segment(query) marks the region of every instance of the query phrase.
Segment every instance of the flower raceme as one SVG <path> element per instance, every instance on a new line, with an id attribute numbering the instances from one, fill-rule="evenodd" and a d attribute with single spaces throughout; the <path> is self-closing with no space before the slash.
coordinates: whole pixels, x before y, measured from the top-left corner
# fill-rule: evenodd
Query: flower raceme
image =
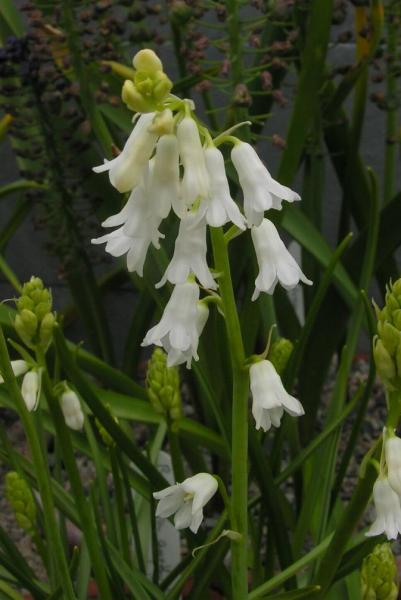
<path id="1" fill-rule="evenodd" d="M 199 473 L 186 479 L 182 482 L 166 488 L 160 491 L 153 493 L 154 498 L 159 501 L 156 511 L 156 516 L 164 518 L 168 518 L 174 514 L 174 524 L 177 529 L 183 529 L 189 527 L 192 532 L 196 534 L 200 526 L 203 519 L 203 508 L 215 494 L 218 488 L 217 480 L 211 475 L 207 473 Z"/>
<path id="2" fill-rule="evenodd" d="M 111 184 L 122 193 L 129 192 L 129 198 L 121 210 L 104 221 L 101 226 L 114 229 L 99 238 L 91 240 L 95 244 L 106 244 L 105 250 L 114 257 L 126 256 L 128 270 L 142 276 L 147 253 L 151 244 L 159 250 L 163 223 L 172 209 L 179 222 L 178 234 L 171 261 L 157 287 L 169 282 L 176 286 L 159 324 L 152 328 L 145 337 L 143 345 L 154 344 L 163 346 L 168 354 L 168 365 L 186 363 L 190 368 L 192 358 L 197 358 L 198 339 L 205 322 L 206 309 L 196 309 L 200 291 L 197 283 L 208 290 L 217 290 L 218 278 L 212 275 L 207 262 L 207 226 L 218 227 L 233 223 L 240 231 L 250 227 L 260 268 L 253 300 L 262 292 L 272 293 L 278 280 L 289 290 L 300 281 L 310 283 L 286 249 L 273 225 L 264 218 L 264 211 L 271 209 L 281 210 L 283 200 L 293 202 L 300 199 L 298 194 L 274 180 L 252 146 L 225 132 L 214 140 L 207 128 L 196 120 L 193 101 L 182 100 L 169 93 L 168 85 L 159 95 L 155 74 L 164 74 L 160 60 L 149 50 L 143 50 L 134 57 L 135 76 L 133 85 L 126 86 L 123 98 L 130 107 L 137 106 L 140 112 L 132 131 L 119 156 L 93 169 L 98 173 L 108 172 Z M 231 195 L 223 154 L 219 148 L 220 144 L 233 144 L 231 159 L 238 175 L 243 194 L 243 212 Z M 190 302 L 184 299 L 185 294 L 197 299 Z M 149 84 L 152 93 L 146 91 Z"/>

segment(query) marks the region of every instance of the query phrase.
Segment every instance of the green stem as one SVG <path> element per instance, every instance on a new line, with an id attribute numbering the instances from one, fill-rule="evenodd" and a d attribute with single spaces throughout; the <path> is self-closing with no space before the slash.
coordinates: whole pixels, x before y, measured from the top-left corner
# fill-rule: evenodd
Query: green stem
<path id="1" fill-rule="evenodd" d="M 232 592 L 234 600 L 244 600 L 248 593 L 247 540 L 248 530 L 247 513 L 248 467 L 248 405 L 249 383 L 248 371 L 243 368 L 245 357 L 240 325 L 231 277 L 229 259 L 223 232 L 221 228 L 211 228 L 211 235 L 216 272 L 222 273 L 219 279 L 219 285 L 226 325 L 232 367 L 233 385 L 232 430 L 232 511 L 231 527 L 242 535 L 241 541 L 232 542 Z"/>
<path id="2" fill-rule="evenodd" d="M 56 572 L 50 572 L 51 589 L 55 591 L 59 586 L 60 581 L 63 581 L 64 598 L 74 600 L 75 596 L 72 584 L 55 514 L 55 508 L 52 493 L 48 465 L 42 453 L 41 445 L 34 424 L 33 420 L 27 410 L 18 385 L 12 370 L 3 331 L 0 325 L 0 367 L 8 390 L 16 405 L 17 410 L 20 416 L 30 448 L 43 509 L 45 528 L 50 550 L 54 558 L 53 563 L 56 567 Z"/>
<path id="3" fill-rule="evenodd" d="M 119 533 L 119 543 L 124 559 L 128 565 L 131 565 L 131 558 L 128 535 L 127 521 L 124 506 L 124 499 L 122 482 L 116 454 L 116 450 L 113 446 L 109 448 L 111 466 L 113 478 L 114 490 L 116 502 L 117 522 Z"/>
<path id="4" fill-rule="evenodd" d="M 171 457 L 175 481 L 182 482 L 185 478 L 184 468 L 180 446 L 179 438 L 169 417 L 167 417 L 167 432 L 169 443 Z"/>
<path id="5" fill-rule="evenodd" d="M 43 352 L 38 349 L 36 352 L 38 364 L 43 368 L 42 380 L 43 390 L 47 400 L 50 413 L 55 427 L 55 431 L 63 452 L 63 459 L 68 475 L 70 481 L 75 503 L 80 519 L 80 524 L 88 546 L 88 549 L 99 589 L 99 598 L 106 600 L 111 599 L 111 593 L 107 576 L 104 566 L 104 560 L 102 554 L 98 535 L 95 524 L 93 513 L 85 494 L 78 469 L 75 459 L 71 438 L 62 413 L 58 400 L 54 394 L 51 381 L 47 369 L 46 360 Z"/>

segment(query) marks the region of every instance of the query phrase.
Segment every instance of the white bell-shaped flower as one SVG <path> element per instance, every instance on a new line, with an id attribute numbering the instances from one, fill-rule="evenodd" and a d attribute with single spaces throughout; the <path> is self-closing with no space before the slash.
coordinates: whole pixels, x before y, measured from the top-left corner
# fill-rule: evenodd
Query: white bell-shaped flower
<path id="1" fill-rule="evenodd" d="M 30 412 L 34 411 L 37 407 L 39 402 L 41 390 L 41 370 L 31 370 L 24 375 L 21 387 L 21 393 L 27 409 Z"/>
<path id="2" fill-rule="evenodd" d="M 24 374 L 28 371 L 29 367 L 29 364 L 24 360 L 19 359 L 11 361 L 11 367 L 15 376 L 16 377 L 17 377 Z M 0 373 L 0 384 L 5 382 L 4 381 L 4 380 Z"/>
<path id="3" fill-rule="evenodd" d="M 206 201 L 206 222 L 213 227 L 219 227 L 230 221 L 242 229 L 246 228 L 245 220 L 237 205 L 231 197 L 229 186 L 225 169 L 224 159 L 222 154 L 216 147 L 211 147 L 206 149 L 204 153 L 206 165 L 210 181 L 210 187 L 208 197 Z"/>
<path id="4" fill-rule="evenodd" d="M 177 529 L 183 529 L 189 527 L 192 532 L 196 534 L 200 526 L 203 519 L 203 508 L 216 492 L 218 488 L 218 484 L 215 478 L 211 475 L 207 473 L 199 473 L 186 479 L 182 482 L 168 487 L 160 491 L 153 493 L 153 497 L 159 501 L 156 511 L 156 517 L 167 518 L 174 514 L 174 524 Z"/>
<path id="5" fill-rule="evenodd" d="M 206 222 L 204 218 L 199 219 L 198 214 L 189 212 L 181 219 L 173 256 L 162 279 L 156 286 L 158 289 L 168 281 L 175 284 L 184 283 L 192 272 L 203 286 L 210 289 L 216 289 L 217 285 L 208 267 L 206 257 L 207 251 Z"/>
<path id="6" fill-rule="evenodd" d="M 186 117 L 177 125 L 177 135 L 181 160 L 184 168 L 184 172 L 181 189 L 184 201 L 188 208 L 197 200 L 201 200 L 207 197 L 209 189 L 209 177 L 206 167 L 204 154 L 197 126 L 194 120 L 190 117 Z"/>
<path id="7" fill-rule="evenodd" d="M 109 171 L 109 178 L 111 183 L 118 191 L 122 193 L 130 191 L 139 183 L 146 168 L 155 146 L 158 137 L 156 133 L 149 131 L 149 128 L 153 120 L 155 113 L 148 113 L 140 116 L 121 153 L 115 158 L 109 161 L 105 160 L 104 164 L 93 168 L 96 173 Z"/>
<path id="8" fill-rule="evenodd" d="M 171 296 L 165 308 L 160 322 L 148 331 L 142 343 L 142 346 L 147 346 L 152 344 L 162 346 L 168 354 L 167 363 L 169 367 L 175 359 L 178 353 L 184 353 L 188 360 L 192 357 L 197 359 L 197 349 L 199 340 L 199 336 L 197 326 L 197 309 L 199 297 L 199 288 L 197 284 L 192 282 L 175 285 Z"/>
<path id="9" fill-rule="evenodd" d="M 376 480 L 373 489 L 373 498 L 376 511 L 376 518 L 366 535 L 369 536 L 376 536 L 385 533 L 389 540 L 396 539 L 401 530 L 401 508 L 400 499 L 397 493 L 393 490 L 387 478 L 380 478 Z"/>
<path id="10" fill-rule="evenodd" d="M 270 360 L 262 360 L 251 365 L 250 370 L 250 386 L 252 397 L 252 413 L 256 422 L 256 429 L 262 428 L 266 433 L 272 426 L 279 427 L 284 410 L 292 416 L 300 416 L 304 414 L 304 410 L 300 402 L 286 391 L 279 376 Z"/>
<path id="11" fill-rule="evenodd" d="M 263 219 L 262 223 L 257 227 L 252 227 L 251 233 L 259 267 L 259 273 L 255 281 L 255 290 L 251 300 L 256 300 L 261 292 L 272 294 L 278 281 L 286 289 L 293 289 L 300 281 L 311 286 L 313 282 L 306 278 L 302 271 L 295 260 L 286 248 L 280 237 L 276 228 L 272 222 L 267 219 Z"/>
<path id="12" fill-rule="evenodd" d="M 61 407 L 63 414 L 65 422 L 67 426 L 74 430 L 81 430 L 83 426 L 84 422 L 84 414 L 82 410 L 79 398 L 75 392 L 70 389 L 66 389 L 63 393 L 60 398 Z"/>
<path id="13" fill-rule="evenodd" d="M 231 159 L 238 173 L 239 181 L 243 191 L 244 197 L 244 212 L 249 226 L 261 224 L 265 211 L 272 208 L 280 210 L 283 199 L 289 202 L 300 200 L 300 196 L 289 188 L 275 181 L 251 145 L 245 142 L 241 142 L 233 146 L 231 154 Z"/>
<path id="14" fill-rule="evenodd" d="M 401 439 L 394 436 L 387 439 L 385 443 L 385 455 L 388 472 L 388 480 L 392 488 L 398 495 L 401 499 Z"/>
<path id="15" fill-rule="evenodd" d="M 199 358 L 197 352 L 199 339 L 206 324 L 209 314 L 209 310 L 205 302 L 199 301 L 197 305 L 196 322 L 196 327 L 198 338 L 196 345 L 190 347 L 185 351 L 176 350 L 171 347 L 168 340 L 165 341 L 165 348 L 168 354 L 167 363 L 168 367 L 176 366 L 185 363 L 187 368 L 191 368 L 192 357 L 196 362 Z"/>
<path id="16" fill-rule="evenodd" d="M 147 195 L 151 198 L 154 206 L 161 218 L 166 218 L 172 208 L 179 218 L 185 215 L 186 208 L 181 195 L 179 171 L 179 160 L 178 141 L 176 136 L 172 134 L 167 134 L 160 137 L 156 147 L 156 153 L 152 163 L 147 191 Z"/>
<path id="17" fill-rule="evenodd" d="M 105 220 L 102 224 L 103 227 L 110 227 L 120 225 L 120 227 L 112 232 L 90 241 L 94 244 L 106 243 L 105 251 L 115 257 L 127 254 L 127 267 L 130 272 L 137 272 L 141 277 L 148 249 L 151 243 L 158 249 L 160 245 L 159 239 L 164 237 L 158 229 L 162 219 L 153 208 L 153 202 L 147 197 L 143 185 L 139 185 L 132 192 L 128 201 L 121 211 Z"/>

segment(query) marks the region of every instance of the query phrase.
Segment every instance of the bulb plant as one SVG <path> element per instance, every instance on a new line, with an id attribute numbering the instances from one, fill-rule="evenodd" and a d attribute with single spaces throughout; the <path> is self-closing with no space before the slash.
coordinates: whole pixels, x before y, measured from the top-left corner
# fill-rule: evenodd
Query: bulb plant
<path id="1" fill-rule="evenodd" d="M 7 531 L 0 530 L 0 590 L 6 597 L 21 600 L 24 589 L 34 598 L 87 598 L 93 581 L 100 599 L 221 598 L 237 600 L 265 598 L 396 598 L 398 581 L 390 543 L 401 533 L 400 390 L 401 284 L 389 259 L 389 269 L 383 268 L 394 234 L 383 251 L 378 240 L 396 219 L 394 151 L 386 151 L 385 207 L 380 211 L 377 178 L 357 160 L 367 68 L 381 42 L 383 7 L 379 0 L 355 8 L 358 35 L 357 62 L 338 86 L 324 72 L 331 20 L 341 21 L 343 9 L 314 1 L 306 8 L 308 36 L 302 28 L 303 13 L 285 3 L 270 3 L 260 21 L 243 22 L 240 3 L 168 3 L 167 13 L 181 79 L 174 81 L 158 54 L 146 47 L 136 52 L 130 66 L 117 62 L 127 30 L 102 2 L 78 15 L 79 6 L 57 2 L 56 26 L 47 24 L 48 10 L 42 2 L 36 14 L 28 6 L 27 17 L 46 26 L 22 43 L 7 41 L 0 63 L 14 95 L 19 81 L 26 82 L 30 111 L 36 115 L 41 161 L 46 155 L 48 176 L 22 185 L 39 190 L 51 218 L 53 235 L 76 306 L 54 312 L 52 293 L 38 276 L 22 285 L 3 259 L 0 235 L 0 268 L 17 291 L 17 298 L 0 306 L 0 405 L 16 412 L 25 432 L 28 453 L 19 454 L 6 430 L 0 427 L 0 457 L 6 471 L 5 494 L 18 527 L 27 535 L 42 564 L 44 577 L 33 571 Z M 313 212 L 319 190 L 323 137 L 344 189 L 343 229 L 350 213 L 361 232 L 353 244 L 348 234 L 332 252 L 319 234 L 319 216 Z M 284 152 L 276 180 L 258 151 L 264 119 L 257 110 L 287 102 L 279 85 L 292 59 L 300 69 L 299 88 L 286 143 L 273 136 Z M 122 369 L 117 367 L 99 291 L 121 280 L 132 282 L 136 289 L 134 317 L 128 331 Z M 385 391 L 387 411 L 382 431 L 360 463 L 349 497 L 343 497 L 344 480 L 363 424 L 377 371 Z M 46 125 L 45 110 L 56 106 L 65 89 L 70 115 L 86 115 L 86 140 L 68 165 L 61 158 L 56 131 Z M 220 66 L 206 60 L 208 38 L 198 32 L 199 22 L 211 8 L 227 26 L 226 58 Z M 351 396 L 348 380 L 362 327 L 373 342 L 369 376 Z M 76 199 L 93 189 L 102 220 L 86 231 L 74 215 Z M 246 44 L 256 49 L 267 40 L 257 32 L 263 21 L 270 21 L 269 50 L 246 72 L 243 65 Z M 95 353 L 67 340 L 69 323 L 77 308 Z M 331 357 L 344 344 L 326 409 L 319 411 L 323 383 Z M 375 303 L 376 319 L 364 292 L 375 274 L 381 284 L 390 277 L 382 310 Z M 101 66 L 107 83 L 92 79 L 95 37 L 107 39 Z M 213 85 L 231 98 L 221 127 L 212 106 Z M 388 2 L 389 55 L 396 63 L 396 6 Z M 119 11 L 141 24 L 152 9 L 122 2 Z M 88 256 L 112 264 L 112 274 L 97 284 Z M 341 103 L 355 85 L 355 108 L 349 129 Z M 31 82 L 15 68 L 34 48 Z M 79 184 L 63 179 L 78 157 L 84 174 Z M 290 252 L 284 230 L 303 245 L 302 256 Z M 77 132 L 63 121 L 63 148 L 74 141 Z M 19 145 L 21 131 L 12 124 L 15 114 L 2 122 Z M 342 428 L 352 412 L 355 416 L 350 437 L 343 442 Z M 296 173 L 304 168 L 302 194 L 291 189 Z M 388 135 L 395 136 L 395 109 L 388 108 Z M 396 97 L 397 77 L 388 64 L 389 88 Z M 82 457 L 88 458 L 95 476 L 82 474 Z M 39 61 L 52 62 L 47 86 Z M 303 297 L 303 306 L 294 310 L 290 296 Z M 125 137 L 112 139 L 116 127 L 123 123 Z M 54 459 L 49 460 L 48 439 L 54 445 Z M 120 356 L 120 338 L 114 348 Z"/>

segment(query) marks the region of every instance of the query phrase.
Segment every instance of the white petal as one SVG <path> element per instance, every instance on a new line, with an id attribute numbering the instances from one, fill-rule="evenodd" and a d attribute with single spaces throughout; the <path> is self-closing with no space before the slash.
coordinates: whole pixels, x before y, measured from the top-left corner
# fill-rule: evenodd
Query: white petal
<path id="1" fill-rule="evenodd" d="M 177 529 L 182 529 L 190 526 L 192 521 L 192 517 L 191 502 L 187 502 L 189 501 L 183 503 L 176 513 L 174 519 L 174 524 Z"/>

